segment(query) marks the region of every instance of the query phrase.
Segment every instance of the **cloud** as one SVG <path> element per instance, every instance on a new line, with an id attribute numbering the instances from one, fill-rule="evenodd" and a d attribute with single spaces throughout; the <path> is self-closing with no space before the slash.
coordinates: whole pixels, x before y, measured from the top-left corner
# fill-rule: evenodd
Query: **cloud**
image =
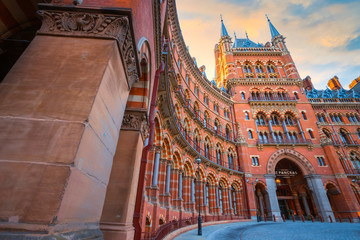
<path id="1" fill-rule="evenodd" d="M 328 80 L 336 74 L 345 88 L 349 83 L 360 75 L 360 31 L 358 23 L 360 22 L 360 1 L 356 0 L 291 0 L 287 1 L 279 0 L 268 1 L 262 0 L 197 0 L 195 5 L 194 0 L 178 0 L 177 5 L 182 32 L 186 43 L 189 47 L 191 55 L 196 57 L 199 65 L 207 65 L 207 75 L 210 80 L 214 77 L 215 70 L 214 47 L 220 37 L 220 14 L 222 14 L 228 32 L 232 37 L 235 30 L 238 38 L 244 38 L 247 30 L 250 39 L 256 42 L 264 43 L 271 40 L 270 31 L 264 14 L 268 14 L 272 22 L 280 33 L 286 37 L 286 42 L 302 79 L 309 74 L 312 78 L 316 88 L 322 88 Z"/>

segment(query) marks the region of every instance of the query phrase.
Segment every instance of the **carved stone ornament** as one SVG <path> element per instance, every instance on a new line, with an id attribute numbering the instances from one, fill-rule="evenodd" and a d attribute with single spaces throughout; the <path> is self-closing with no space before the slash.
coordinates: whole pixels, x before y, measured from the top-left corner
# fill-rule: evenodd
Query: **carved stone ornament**
<path id="1" fill-rule="evenodd" d="M 129 19 L 131 15 L 127 14 L 122 15 L 117 12 L 116 13 L 120 15 L 98 13 L 91 9 L 75 7 L 69 8 L 61 7 L 59 6 L 55 7 L 52 5 L 41 4 L 38 6 L 42 9 L 37 12 L 42 19 L 42 25 L 37 34 L 50 35 L 71 36 L 91 38 L 113 39 L 117 41 L 121 57 L 124 64 L 125 72 L 127 76 L 129 88 L 129 90 L 134 82 L 138 81 L 140 70 L 138 63 L 135 44 L 132 32 L 132 27 Z"/>
<path id="2" fill-rule="evenodd" d="M 149 131 L 149 126 L 146 114 L 146 112 L 140 112 L 126 111 L 124 115 L 123 121 L 122 123 L 121 130 L 135 130 L 140 131 L 143 139 L 144 140 L 148 137 Z"/>
<path id="3" fill-rule="evenodd" d="M 240 123 L 238 122 L 236 123 L 237 133 L 236 142 L 242 143 L 246 143 L 246 139 L 243 135 L 241 130 Z"/>

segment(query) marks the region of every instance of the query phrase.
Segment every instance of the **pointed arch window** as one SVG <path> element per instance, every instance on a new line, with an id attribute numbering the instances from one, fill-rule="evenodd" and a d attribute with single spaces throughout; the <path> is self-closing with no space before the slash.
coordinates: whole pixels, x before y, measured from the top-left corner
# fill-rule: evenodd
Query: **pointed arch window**
<path id="1" fill-rule="evenodd" d="M 248 130 L 249 139 L 253 139 L 253 134 L 251 130 Z"/>
<path id="2" fill-rule="evenodd" d="M 237 215 L 238 213 L 237 207 L 236 196 L 236 192 L 234 187 L 232 185 L 231 187 L 231 196 L 232 200 L 231 198 L 233 208 L 234 210 L 234 214 Z"/>
<path id="3" fill-rule="evenodd" d="M 301 113 L 304 120 L 307 120 L 307 117 L 305 112 L 303 110 Z"/>
<path id="4" fill-rule="evenodd" d="M 245 100 L 245 93 L 243 92 L 241 92 L 241 96 L 242 100 Z"/>
<path id="5" fill-rule="evenodd" d="M 223 192 L 221 184 L 220 183 L 218 189 L 219 195 L 219 205 L 222 215 L 223 213 Z"/>
<path id="6" fill-rule="evenodd" d="M 248 120 L 249 120 L 249 113 L 247 112 L 245 112 L 245 119 Z"/>

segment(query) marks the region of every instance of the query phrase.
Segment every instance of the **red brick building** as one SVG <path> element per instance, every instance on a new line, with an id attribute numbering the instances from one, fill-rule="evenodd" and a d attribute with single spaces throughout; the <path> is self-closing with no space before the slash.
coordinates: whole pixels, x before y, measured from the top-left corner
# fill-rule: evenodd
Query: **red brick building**
<path id="1" fill-rule="evenodd" d="M 0 150 L 0 236 L 6 238 L 30 237 L 35 240 L 50 236 L 72 239 L 159 239 L 174 229 L 196 223 L 200 205 L 202 221 L 240 220 L 259 217 L 271 219 L 311 216 L 329 221 L 339 217 L 357 221 L 360 210 L 360 155 L 358 151 L 360 138 L 359 93 L 353 89 L 345 91 L 336 77 L 334 89 L 318 90 L 313 88 L 310 77 L 302 80 L 286 46 L 285 39 L 268 20 L 272 40 L 264 45 L 253 43 L 248 37 L 241 39 L 230 37 L 222 20 L 219 43 L 215 45 L 216 79 L 211 82 L 207 79 L 204 66 L 198 67 L 194 58 L 189 53 L 182 37 L 174 0 L 150 1 L 88 0 L 16 1 L 2 0 L 0 4 L 0 59 L 1 63 L 0 108 L 1 145 Z M 41 21 L 35 16 L 37 10 Z"/>

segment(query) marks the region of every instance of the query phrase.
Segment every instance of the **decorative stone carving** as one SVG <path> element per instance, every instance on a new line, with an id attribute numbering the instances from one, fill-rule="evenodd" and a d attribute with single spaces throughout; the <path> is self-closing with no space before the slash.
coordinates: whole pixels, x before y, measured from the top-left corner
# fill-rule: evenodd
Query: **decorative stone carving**
<path id="1" fill-rule="evenodd" d="M 246 138 L 242 135 L 241 126 L 240 128 L 240 124 L 238 121 L 236 124 L 237 133 L 236 142 L 242 143 L 246 143 Z"/>
<path id="2" fill-rule="evenodd" d="M 130 89 L 133 83 L 138 80 L 140 71 L 139 64 L 137 59 L 136 50 L 131 24 L 129 19 L 131 15 L 127 12 L 119 12 L 119 15 L 98 13 L 91 9 L 73 7 L 69 12 L 69 7 L 65 8 L 60 6 L 55 7 L 41 4 L 38 13 L 42 19 L 42 25 L 37 34 L 50 35 L 71 36 L 93 38 L 112 39 L 117 40 L 121 57 L 124 64 L 125 72 L 127 76 L 129 88 Z M 107 10 L 100 10 L 103 12 Z"/>
<path id="3" fill-rule="evenodd" d="M 123 121 L 122 123 L 121 130 L 135 130 L 140 131 L 141 134 L 144 141 L 148 137 L 149 131 L 149 126 L 146 114 L 146 112 L 145 112 L 126 111 L 124 115 Z"/>
<path id="4" fill-rule="evenodd" d="M 332 139 L 330 139 L 327 137 L 326 136 L 322 130 L 319 130 L 320 142 L 321 146 L 333 145 L 331 144 L 333 144 L 331 140 Z"/>

